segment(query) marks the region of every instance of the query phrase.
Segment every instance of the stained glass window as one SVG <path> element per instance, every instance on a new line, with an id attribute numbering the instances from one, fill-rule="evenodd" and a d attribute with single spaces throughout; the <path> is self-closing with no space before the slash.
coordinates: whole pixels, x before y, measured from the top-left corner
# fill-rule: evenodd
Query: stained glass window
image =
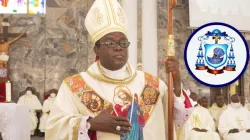
<path id="1" fill-rule="evenodd" d="M 46 0 L 0 0 L 0 14 L 45 14 L 46 12 Z"/>

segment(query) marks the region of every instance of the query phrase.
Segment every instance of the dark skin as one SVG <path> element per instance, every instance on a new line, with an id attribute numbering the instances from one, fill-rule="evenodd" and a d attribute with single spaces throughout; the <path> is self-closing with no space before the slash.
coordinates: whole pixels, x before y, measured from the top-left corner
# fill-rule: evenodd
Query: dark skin
<path id="1" fill-rule="evenodd" d="M 221 108 L 224 106 L 225 102 L 224 100 L 224 96 L 222 95 L 217 95 L 215 98 L 216 105 Z"/>
<path id="2" fill-rule="evenodd" d="M 208 108 L 208 101 L 206 97 L 202 97 L 200 100 L 200 105 L 205 108 Z"/>
<path id="3" fill-rule="evenodd" d="M 201 106 L 202 106 L 206 108 L 207 108 L 208 102 L 206 98 L 207 97 L 204 97 L 200 99 Z M 194 128 L 192 129 L 198 132 L 206 132 L 209 130 L 204 129 Z"/>
<path id="4" fill-rule="evenodd" d="M 204 129 L 194 128 L 192 129 L 198 132 L 207 132 L 209 130 Z"/>
<path id="5" fill-rule="evenodd" d="M 243 106 L 245 106 L 245 97 L 244 96 L 240 96 L 240 101 Z"/>
<path id="6" fill-rule="evenodd" d="M 194 101 L 198 101 L 198 97 L 196 93 L 192 92 L 189 97 Z"/>
<path id="7" fill-rule="evenodd" d="M 165 62 L 166 73 L 170 73 L 171 72 L 173 76 L 173 80 L 174 92 L 177 97 L 180 97 L 181 91 L 181 77 L 179 65 L 179 62 L 177 58 L 173 56 L 168 56 L 166 60 L 162 61 Z"/>
<path id="8" fill-rule="evenodd" d="M 235 94 L 231 96 L 231 101 L 234 103 L 239 103 L 240 101 L 240 99 L 238 95 L 236 94 Z M 233 129 L 232 129 L 228 132 L 231 133 L 238 133 L 239 131 L 239 129 L 235 128 Z"/>
<path id="9" fill-rule="evenodd" d="M 128 58 L 128 48 L 123 48 L 119 45 L 113 48 L 109 48 L 105 43 L 106 42 L 113 42 L 126 41 L 127 37 L 122 33 L 118 32 L 114 32 L 108 34 L 101 38 L 98 42 L 99 43 L 95 45 L 94 50 L 96 54 L 99 58 L 100 64 L 105 68 L 109 70 L 113 70 L 113 71 L 121 69 L 124 65 L 126 65 Z M 103 110 L 100 114 L 93 118 L 88 121 L 91 125 L 90 131 L 98 131 L 112 133 L 120 135 L 124 135 L 124 133 L 129 132 L 132 125 L 130 124 L 128 119 L 124 117 L 114 116 L 110 115 L 112 111 L 112 106 L 111 109 Z M 166 71 L 167 73 L 171 72 L 173 73 L 175 94 L 179 97 L 181 92 L 181 80 L 179 66 L 179 61 L 174 57 L 168 57 L 168 58 L 165 62 L 166 67 Z M 121 126 L 121 131 L 116 131 L 116 126 Z"/>
<path id="10" fill-rule="evenodd" d="M 102 66 L 107 69 L 115 71 L 120 69 L 127 63 L 128 57 L 128 48 L 123 48 L 119 46 L 118 46 L 114 48 L 109 48 L 105 46 L 107 45 L 102 44 L 98 44 L 101 46 L 96 46 L 94 50 L 97 56 L 99 56 L 99 59 Z M 122 33 L 118 32 L 114 32 L 109 34 L 108 34 L 101 38 L 99 42 L 102 43 L 108 42 L 113 41 L 111 42 L 126 41 L 127 39 L 127 37 Z"/>

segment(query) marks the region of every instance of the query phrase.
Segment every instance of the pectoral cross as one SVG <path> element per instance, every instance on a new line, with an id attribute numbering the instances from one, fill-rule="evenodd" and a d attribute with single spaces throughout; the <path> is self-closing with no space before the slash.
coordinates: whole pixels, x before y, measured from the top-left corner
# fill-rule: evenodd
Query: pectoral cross
<path id="1" fill-rule="evenodd" d="M 242 125 L 242 122 L 245 120 L 240 120 L 240 119 L 239 115 L 236 120 L 240 126 L 242 131 L 244 129 Z"/>
<path id="2" fill-rule="evenodd" d="M 218 44 L 218 42 L 221 38 L 220 35 L 219 37 L 217 33 L 212 39 L 216 40 L 215 41 L 215 44 Z"/>

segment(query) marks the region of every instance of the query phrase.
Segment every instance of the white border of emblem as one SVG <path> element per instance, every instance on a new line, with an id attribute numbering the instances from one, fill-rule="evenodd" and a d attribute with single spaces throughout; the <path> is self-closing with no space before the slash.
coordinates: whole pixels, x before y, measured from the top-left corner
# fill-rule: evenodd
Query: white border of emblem
<path id="1" fill-rule="evenodd" d="M 239 79 L 245 71 L 247 67 L 249 59 L 249 49 L 246 41 L 242 34 L 235 28 L 232 26 L 224 23 L 216 22 L 212 22 L 214 23 L 209 23 L 202 26 L 195 30 L 191 35 L 187 41 L 184 52 L 184 58 L 187 69 L 194 79 L 204 85 L 212 87 L 221 87 L 229 85 L 233 83 Z M 200 41 L 198 39 L 199 36 L 205 35 L 208 31 L 212 32 L 214 29 L 218 29 L 223 32 L 225 31 L 229 36 L 233 36 L 235 38 L 235 42 L 232 43 L 233 46 L 235 51 L 235 55 L 236 59 L 235 60 L 237 65 L 236 70 L 237 71 L 224 71 L 224 73 L 215 75 L 207 72 L 207 70 L 203 70 L 203 71 L 196 70 L 195 64 L 197 59 L 197 51 L 200 45 Z"/>

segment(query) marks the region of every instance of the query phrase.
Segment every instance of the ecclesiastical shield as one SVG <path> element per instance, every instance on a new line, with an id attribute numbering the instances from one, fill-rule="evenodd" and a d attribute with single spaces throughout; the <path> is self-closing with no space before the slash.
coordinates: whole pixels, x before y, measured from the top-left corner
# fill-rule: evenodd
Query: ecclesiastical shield
<path id="1" fill-rule="evenodd" d="M 212 67 L 216 69 L 222 66 L 226 63 L 228 57 L 227 54 L 228 45 L 226 44 L 206 44 L 204 45 L 205 47 L 205 59 L 207 63 L 210 67 Z"/>

